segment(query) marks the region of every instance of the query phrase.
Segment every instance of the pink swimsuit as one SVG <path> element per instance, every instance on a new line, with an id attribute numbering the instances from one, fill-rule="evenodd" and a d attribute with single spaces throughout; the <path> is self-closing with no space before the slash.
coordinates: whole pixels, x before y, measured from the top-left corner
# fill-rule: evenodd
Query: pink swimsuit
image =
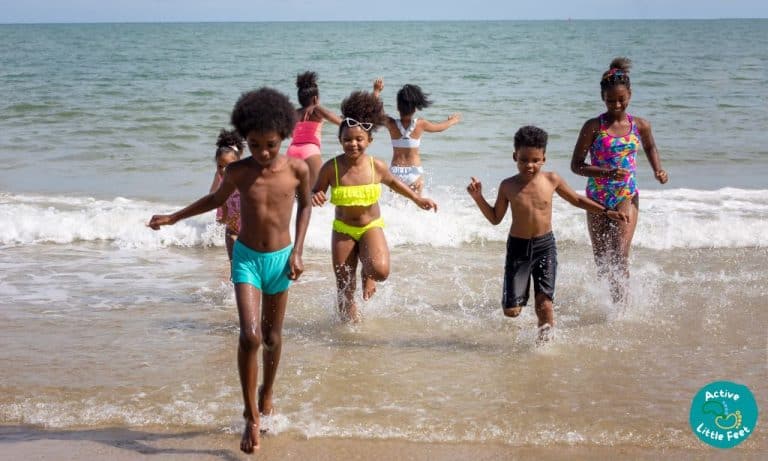
<path id="1" fill-rule="evenodd" d="M 295 126 L 292 137 L 292 142 L 286 152 L 286 156 L 297 158 L 304 160 L 314 155 L 321 155 L 321 132 L 322 122 L 308 121 L 299 121 Z"/>
<path id="2" fill-rule="evenodd" d="M 234 234 L 239 234 L 241 221 L 240 212 L 240 193 L 236 189 L 227 199 L 224 207 L 218 207 L 216 215 L 216 221 L 225 225 L 227 233 Z M 222 178 L 219 174 L 217 177 L 217 184 L 221 183 Z M 224 208 L 226 208 L 226 216 L 224 213 Z"/>

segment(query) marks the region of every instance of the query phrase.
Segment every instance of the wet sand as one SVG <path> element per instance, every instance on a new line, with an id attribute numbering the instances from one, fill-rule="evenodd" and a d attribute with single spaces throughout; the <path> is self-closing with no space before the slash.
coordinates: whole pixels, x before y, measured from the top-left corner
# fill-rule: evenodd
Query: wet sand
<path id="1" fill-rule="evenodd" d="M 553 460 L 568 459 L 613 460 L 624 459 L 657 461 L 661 459 L 690 460 L 765 460 L 766 450 L 759 447 L 741 446 L 731 450 L 719 450 L 703 445 L 698 449 L 658 449 L 618 446 L 606 447 L 550 446 L 521 447 L 492 443 L 419 443 L 396 440 L 371 440 L 324 438 L 304 439 L 285 434 L 263 437 L 261 449 L 253 456 L 239 452 L 239 436 L 201 431 L 173 432 L 116 428 L 76 430 L 46 430 L 20 426 L 1 426 L 0 431 L 0 460 L 107 460 L 122 461 L 145 460 L 238 460 L 253 459 L 266 460 L 428 460 L 432 461 L 455 460 Z"/>

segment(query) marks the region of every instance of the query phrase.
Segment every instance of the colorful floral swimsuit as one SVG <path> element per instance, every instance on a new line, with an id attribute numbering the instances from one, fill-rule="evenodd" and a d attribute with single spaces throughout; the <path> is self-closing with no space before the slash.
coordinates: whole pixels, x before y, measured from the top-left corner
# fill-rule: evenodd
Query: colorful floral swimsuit
<path id="1" fill-rule="evenodd" d="M 223 207 L 218 207 L 216 215 L 216 221 L 225 225 L 227 233 L 238 235 L 240 232 L 241 219 L 240 212 L 240 194 L 238 190 L 235 190 L 228 198 L 225 203 L 226 211 L 226 216 Z M 222 180 L 221 175 L 217 175 L 217 183 L 220 184 Z"/>
<path id="2" fill-rule="evenodd" d="M 593 177 L 588 178 L 586 190 L 586 195 L 591 199 L 598 202 L 611 209 L 615 209 L 623 200 L 632 198 L 638 193 L 636 182 L 636 154 L 641 144 L 640 135 L 631 115 L 627 114 L 630 125 L 630 131 L 624 136 L 613 136 L 608 133 L 605 114 L 599 116 L 600 127 L 596 137 L 589 151 L 590 153 L 591 165 L 607 169 L 622 168 L 631 171 L 625 179 L 615 180 L 611 178 Z"/>

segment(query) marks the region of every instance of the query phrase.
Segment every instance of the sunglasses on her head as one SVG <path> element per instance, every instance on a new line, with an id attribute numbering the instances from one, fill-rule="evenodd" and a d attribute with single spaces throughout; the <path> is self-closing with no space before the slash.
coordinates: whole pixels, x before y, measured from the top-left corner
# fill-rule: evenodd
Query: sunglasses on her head
<path id="1" fill-rule="evenodd" d="M 358 126 L 364 130 L 366 131 L 370 131 L 373 127 L 373 123 L 367 122 L 360 122 L 354 119 L 348 117 L 344 118 L 342 122 L 349 127 L 354 127 Z"/>

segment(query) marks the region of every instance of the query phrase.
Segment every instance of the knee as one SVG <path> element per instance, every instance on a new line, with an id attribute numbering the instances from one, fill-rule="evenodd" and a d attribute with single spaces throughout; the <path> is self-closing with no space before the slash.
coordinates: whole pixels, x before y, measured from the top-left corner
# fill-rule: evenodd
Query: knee
<path id="1" fill-rule="evenodd" d="M 263 345 L 266 350 L 273 350 L 281 345 L 282 338 L 280 333 L 276 332 L 263 333 Z"/>
<path id="2" fill-rule="evenodd" d="M 382 266 L 381 267 L 375 266 L 372 269 L 371 273 L 367 275 L 377 281 L 383 281 L 387 279 L 390 273 L 389 266 Z"/>
<path id="3" fill-rule="evenodd" d="M 250 350 L 258 350 L 262 343 L 262 334 L 258 329 L 254 329 L 249 331 L 241 329 L 239 339 L 239 344 L 241 349 L 249 351 Z"/>
<path id="4" fill-rule="evenodd" d="M 522 311 L 522 306 L 516 306 L 514 307 L 507 307 L 503 308 L 504 315 L 508 317 L 515 317 L 519 316 Z"/>

